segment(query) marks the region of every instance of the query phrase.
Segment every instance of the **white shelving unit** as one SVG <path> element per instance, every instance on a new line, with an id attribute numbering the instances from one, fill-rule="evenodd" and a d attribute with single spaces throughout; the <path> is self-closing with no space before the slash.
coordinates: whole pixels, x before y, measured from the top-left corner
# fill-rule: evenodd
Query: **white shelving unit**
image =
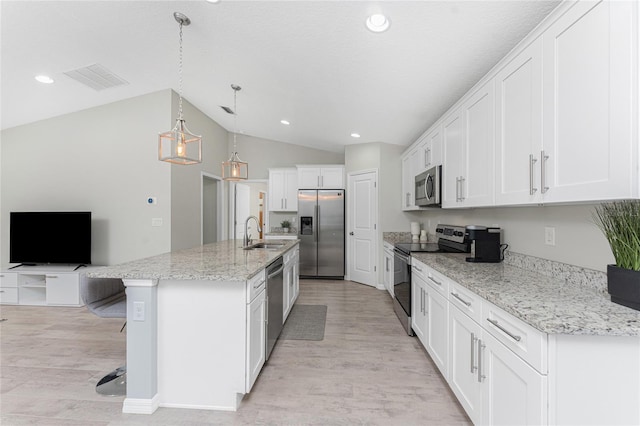
<path id="1" fill-rule="evenodd" d="M 0 304 L 8 304 L 40 306 L 80 306 L 84 304 L 80 296 L 80 278 L 91 268 L 81 267 L 77 269 L 77 265 L 42 265 L 40 266 L 21 266 L 11 269 L 7 268 L 0 271 Z"/>

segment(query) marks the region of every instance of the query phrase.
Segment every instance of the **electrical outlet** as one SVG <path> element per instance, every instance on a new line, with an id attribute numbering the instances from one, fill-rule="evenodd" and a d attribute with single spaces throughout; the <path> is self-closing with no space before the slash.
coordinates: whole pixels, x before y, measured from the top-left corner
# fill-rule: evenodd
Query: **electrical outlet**
<path id="1" fill-rule="evenodd" d="M 545 243 L 546 245 L 555 246 L 555 228 L 553 227 L 545 227 Z"/>
<path id="2" fill-rule="evenodd" d="M 145 303 L 142 301 L 137 301 L 133 303 L 133 320 L 136 321 L 144 321 L 145 319 Z"/>
<path id="3" fill-rule="evenodd" d="M 152 218 L 152 223 L 151 223 L 153 227 L 159 227 L 163 225 L 163 219 L 161 218 Z"/>

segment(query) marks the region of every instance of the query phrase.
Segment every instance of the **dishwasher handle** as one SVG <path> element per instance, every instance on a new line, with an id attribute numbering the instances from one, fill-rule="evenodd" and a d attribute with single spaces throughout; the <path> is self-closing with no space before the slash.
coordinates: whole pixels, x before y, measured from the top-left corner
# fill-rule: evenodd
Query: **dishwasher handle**
<path id="1" fill-rule="evenodd" d="M 284 268 L 284 264 L 280 264 L 280 267 L 274 272 L 269 272 L 267 279 L 273 278 L 273 277 L 278 275 L 282 272 Z"/>

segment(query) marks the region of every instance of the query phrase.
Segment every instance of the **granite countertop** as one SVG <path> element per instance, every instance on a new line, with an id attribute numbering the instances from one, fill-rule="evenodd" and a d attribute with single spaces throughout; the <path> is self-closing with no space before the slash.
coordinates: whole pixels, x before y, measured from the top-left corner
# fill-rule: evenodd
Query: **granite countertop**
<path id="1" fill-rule="evenodd" d="M 245 250 L 241 248 L 243 242 L 239 240 L 228 240 L 187 249 L 181 250 L 107 267 L 103 267 L 87 273 L 87 276 L 94 278 L 153 279 L 190 280 L 225 281 L 245 281 L 260 271 L 277 258 L 296 245 L 299 240 L 259 240 L 254 242 L 266 241 L 270 244 L 279 242 L 285 244 L 279 249 L 263 249 Z"/>
<path id="2" fill-rule="evenodd" d="M 468 254 L 436 253 L 414 253 L 412 256 L 432 268 L 540 331 L 551 334 L 612 335 L 627 336 L 640 336 L 640 312 L 611 302 L 607 295 L 599 293 L 587 287 L 502 263 L 471 263 L 464 261 Z"/>

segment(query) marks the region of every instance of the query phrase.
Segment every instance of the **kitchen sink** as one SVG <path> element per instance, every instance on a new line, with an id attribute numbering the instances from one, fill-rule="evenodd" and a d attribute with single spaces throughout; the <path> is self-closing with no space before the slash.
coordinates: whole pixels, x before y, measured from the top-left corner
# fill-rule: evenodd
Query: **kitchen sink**
<path id="1" fill-rule="evenodd" d="M 281 248 L 286 244 L 282 243 L 273 243 L 259 242 L 261 243 L 256 243 L 242 248 L 245 250 L 252 250 L 256 249 L 269 250 L 277 250 Z"/>

